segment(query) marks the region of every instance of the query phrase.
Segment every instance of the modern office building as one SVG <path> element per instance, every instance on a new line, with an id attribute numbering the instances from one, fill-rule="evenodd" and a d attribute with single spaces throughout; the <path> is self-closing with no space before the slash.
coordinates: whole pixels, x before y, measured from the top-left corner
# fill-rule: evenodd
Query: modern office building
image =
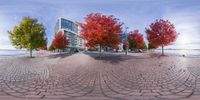
<path id="1" fill-rule="evenodd" d="M 84 46 L 84 42 L 85 42 L 84 40 L 80 38 L 80 31 L 79 33 L 80 28 L 77 23 L 74 22 L 68 19 L 62 18 L 58 18 L 58 19 L 55 26 L 55 33 L 60 32 L 58 31 L 62 31 L 67 37 L 68 41 L 68 45 L 66 49 L 67 49 L 67 48 L 71 50 L 78 49 L 82 49 L 86 48 Z"/>

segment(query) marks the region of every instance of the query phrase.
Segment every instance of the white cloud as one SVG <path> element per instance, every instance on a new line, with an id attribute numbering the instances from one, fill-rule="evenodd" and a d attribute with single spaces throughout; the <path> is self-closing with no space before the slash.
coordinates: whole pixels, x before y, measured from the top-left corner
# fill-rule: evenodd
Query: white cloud
<path id="1" fill-rule="evenodd" d="M 200 20 L 198 15 L 200 14 L 200 13 L 199 13 L 193 9 L 193 12 L 187 11 L 189 10 L 180 11 L 168 10 L 163 16 L 164 19 L 167 19 L 174 24 L 177 32 L 180 33 L 175 43 L 175 46 L 169 46 L 169 48 L 174 47 L 172 48 L 185 49 L 189 49 L 193 48 L 194 49 L 199 48 L 200 50 L 200 44 L 196 44 L 199 43 L 200 43 L 200 23 L 198 21 Z"/>
<path id="2" fill-rule="evenodd" d="M 1 14 L 0 19 L 0 49 L 15 49 L 11 44 L 7 33 L 7 29 L 8 30 L 12 29 L 9 27 L 11 27 L 9 23 L 12 21 L 8 21 L 7 18 L 4 17 L 3 14 Z"/>
<path id="3" fill-rule="evenodd" d="M 163 18 L 169 19 L 169 20 L 176 25 L 177 31 L 181 33 L 177 40 L 175 47 L 180 46 L 184 47 L 185 46 L 189 47 L 189 43 L 198 43 L 200 39 L 199 28 L 200 30 L 199 24 L 200 18 L 199 20 L 198 15 L 200 15 L 198 3 L 190 1 L 174 0 L 157 1 L 157 0 L 117 0 L 102 0 L 88 1 L 76 0 L 70 1 L 62 0 L 58 2 L 57 0 L 33 0 L 35 1 L 27 0 L 3 0 L 0 4 L 0 48 L 13 48 L 10 43 L 8 38 L 7 31 L 13 29 L 13 26 L 17 24 L 22 18 L 24 16 L 30 16 L 38 18 L 39 22 L 41 22 L 45 25 L 48 38 L 50 45 L 54 32 L 54 26 L 55 22 L 58 17 L 63 17 L 71 19 L 75 21 L 81 21 L 82 23 L 84 17 L 88 14 L 92 12 L 101 12 L 105 14 L 113 14 L 115 17 L 120 18 L 121 21 L 125 22 L 126 26 L 130 26 L 130 30 L 139 29 L 141 33 L 144 33 L 144 28 L 147 27 L 150 23 L 155 21 L 155 19 L 160 19 L 163 14 Z"/>

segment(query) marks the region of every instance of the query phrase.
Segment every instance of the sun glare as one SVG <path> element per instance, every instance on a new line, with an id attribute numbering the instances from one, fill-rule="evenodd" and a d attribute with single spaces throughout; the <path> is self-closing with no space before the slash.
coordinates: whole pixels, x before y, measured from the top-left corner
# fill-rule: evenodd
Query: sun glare
<path id="1" fill-rule="evenodd" d="M 185 36 L 184 34 L 182 35 L 180 34 L 177 39 L 177 43 L 181 45 L 185 45 L 190 43 L 192 41 L 190 37 Z"/>

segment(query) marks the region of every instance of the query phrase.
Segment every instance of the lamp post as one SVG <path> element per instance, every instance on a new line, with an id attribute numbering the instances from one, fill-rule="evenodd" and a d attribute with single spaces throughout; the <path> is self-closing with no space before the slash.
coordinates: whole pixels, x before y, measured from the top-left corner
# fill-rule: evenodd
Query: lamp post
<path id="1" fill-rule="evenodd" d="M 126 45 L 126 49 L 125 53 L 127 56 L 128 52 L 128 44 L 129 46 L 128 41 L 128 31 L 127 33 L 128 27 L 125 27 L 125 37 Z"/>

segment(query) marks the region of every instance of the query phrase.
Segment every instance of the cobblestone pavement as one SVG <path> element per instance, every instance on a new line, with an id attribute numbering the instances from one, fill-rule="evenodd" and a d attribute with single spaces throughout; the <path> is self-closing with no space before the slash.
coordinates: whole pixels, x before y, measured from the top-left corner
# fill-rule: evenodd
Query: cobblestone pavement
<path id="1" fill-rule="evenodd" d="M 101 60 L 97 58 L 92 54 L 77 54 L 73 55 L 62 55 L 46 57 L 35 58 L 31 58 L 21 57 L 17 59 L 15 58 L 8 58 L 0 59 L 0 99 L 11 100 L 24 100 L 22 99 L 31 100 L 43 99 L 58 100 L 126 100 L 183 100 L 181 99 L 189 100 L 193 100 L 192 97 L 200 98 L 200 66 L 198 62 L 200 58 L 169 57 L 128 56 L 112 55 L 102 58 Z"/>

